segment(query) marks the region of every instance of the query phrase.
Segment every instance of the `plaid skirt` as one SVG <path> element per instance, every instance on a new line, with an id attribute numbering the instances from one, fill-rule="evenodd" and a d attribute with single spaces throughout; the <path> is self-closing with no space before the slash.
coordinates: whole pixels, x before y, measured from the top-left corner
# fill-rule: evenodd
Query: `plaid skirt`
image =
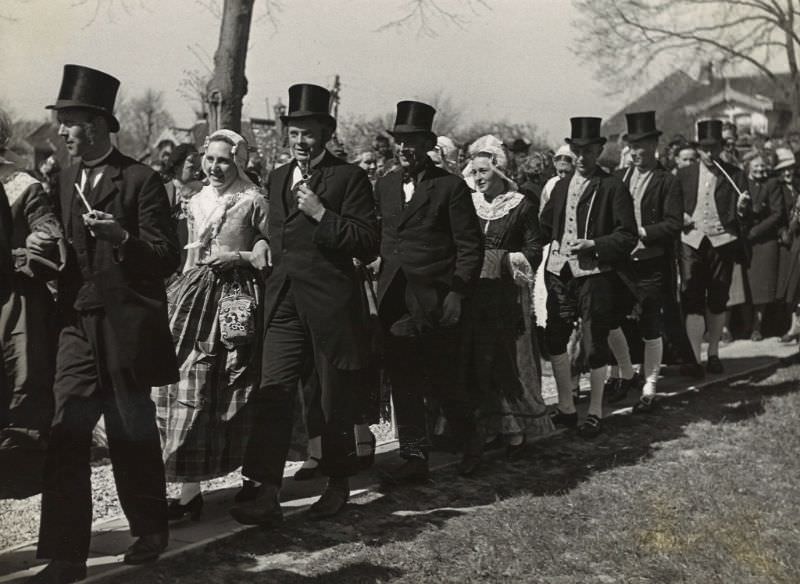
<path id="1" fill-rule="evenodd" d="M 256 332 L 253 342 L 229 350 L 221 343 L 218 314 L 219 301 L 226 283 L 239 282 L 242 291 L 255 297 L 258 307 L 262 306 L 261 291 L 255 274 L 248 270 L 238 269 L 219 274 L 204 266 L 188 270 L 167 288 L 170 326 L 178 357 L 180 378 L 179 382 L 152 389 L 161 441 L 167 482 L 201 481 L 228 474 L 241 466 L 252 421 L 251 409 L 248 405 L 259 383 L 261 351 L 261 314 L 255 314 Z"/>

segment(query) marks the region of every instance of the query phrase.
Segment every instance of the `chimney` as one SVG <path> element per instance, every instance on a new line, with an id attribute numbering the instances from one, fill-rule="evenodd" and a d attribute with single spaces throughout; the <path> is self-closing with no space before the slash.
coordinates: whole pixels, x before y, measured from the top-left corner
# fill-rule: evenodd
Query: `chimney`
<path id="1" fill-rule="evenodd" d="M 709 61 L 702 66 L 700 71 L 699 82 L 705 85 L 709 85 L 713 82 L 714 78 L 714 67 L 713 62 Z"/>

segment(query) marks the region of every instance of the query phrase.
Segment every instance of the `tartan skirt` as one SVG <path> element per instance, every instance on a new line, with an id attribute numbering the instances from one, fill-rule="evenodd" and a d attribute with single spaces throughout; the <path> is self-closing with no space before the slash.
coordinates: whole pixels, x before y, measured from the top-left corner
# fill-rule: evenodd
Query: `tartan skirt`
<path id="1" fill-rule="evenodd" d="M 241 466 L 252 421 L 250 402 L 260 380 L 261 340 L 261 314 L 255 314 L 256 332 L 252 342 L 229 349 L 221 342 L 218 312 L 219 303 L 226 283 L 238 282 L 242 291 L 255 298 L 258 306 L 262 306 L 262 295 L 255 272 L 241 268 L 217 274 L 208 267 L 202 266 L 186 271 L 167 288 L 170 324 L 179 364 L 179 382 L 152 389 L 152 398 L 156 405 L 157 423 L 161 439 L 167 482 L 188 482 L 205 480 L 228 474 Z"/>

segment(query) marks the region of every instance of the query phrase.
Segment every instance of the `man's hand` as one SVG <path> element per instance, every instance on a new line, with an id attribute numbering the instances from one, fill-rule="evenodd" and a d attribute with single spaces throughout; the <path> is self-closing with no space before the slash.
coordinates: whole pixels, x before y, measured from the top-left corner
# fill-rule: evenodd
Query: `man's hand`
<path id="1" fill-rule="evenodd" d="M 57 238 L 49 233 L 38 231 L 34 231 L 29 234 L 26 239 L 26 248 L 30 251 L 40 254 L 44 253 L 46 250 L 50 249 L 56 245 Z"/>
<path id="2" fill-rule="evenodd" d="M 683 218 L 683 229 L 684 233 L 689 233 L 695 226 L 694 221 L 691 215 L 684 211 Z"/>
<path id="3" fill-rule="evenodd" d="M 204 259 L 197 261 L 198 265 L 205 265 L 217 270 L 225 270 L 233 268 L 240 264 L 241 257 L 239 253 L 228 251 L 222 251 L 209 256 Z"/>
<path id="4" fill-rule="evenodd" d="M 737 210 L 740 214 L 745 211 L 747 207 L 751 202 L 751 198 L 748 192 L 744 190 L 739 196 L 737 202 Z"/>
<path id="5" fill-rule="evenodd" d="M 448 293 L 443 302 L 443 314 L 440 323 L 443 326 L 453 326 L 459 323 L 462 307 L 462 295 L 456 292 L 452 291 Z"/>
<path id="6" fill-rule="evenodd" d="M 379 255 L 372 263 L 367 264 L 367 268 L 375 275 L 379 274 L 381 268 L 382 260 Z"/>
<path id="7" fill-rule="evenodd" d="M 304 181 L 298 187 L 296 197 L 297 197 L 298 209 L 308 216 L 318 221 L 320 220 L 325 211 L 319 196 L 310 189 Z"/>
<path id="8" fill-rule="evenodd" d="M 100 211 L 93 211 L 82 216 L 85 224 L 97 239 L 111 242 L 114 245 L 120 245 L 127 239 L 128 235 L 124 228 L 117 222 L 111 214 Z"/>
<path id="9" fill-rule="evenodd" d="M 573 243 L 568 251 L 572 254 L 576 254 L 594 249 L 595 245 L 594 240 L 584 239 L 579 239 L 574 243 Z"/>

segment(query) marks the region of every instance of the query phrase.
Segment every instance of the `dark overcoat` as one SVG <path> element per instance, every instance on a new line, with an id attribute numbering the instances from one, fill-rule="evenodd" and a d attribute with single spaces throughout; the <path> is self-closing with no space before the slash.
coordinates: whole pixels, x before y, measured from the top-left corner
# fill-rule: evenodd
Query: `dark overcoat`
<path id="1" fill-rule="evenodd" d="M 12 219 L 9 204 L 3 187 L 0 184 L 0 302 L 4 299 L 6 293 L 10 290 L 10 286 L 12 278 Z"/>
<path id="2" fill-rule="evenodd" d="M 391 284 L 402 269 L 408 290 L 414 295 L 426 321 L 435 323 L 441 320 L 442 301 L 448 292 L 453 291 L 467 295 L 479 278 L 483 261 L 483 239 L 479 221 L 472 202 L 470 190 L 461 178 L 435 166 L 428 165 L 415 187 L 414 194 L 408 205 L 404 207 L 403 174 L 400 168 L 377 180 L 376 193 L 382 219 L 381 246 L 380 254 L 382 261 L 378 284 L 378 301 L 380 307 Z"/>
<path id="3" fill-rule="evenodd" d="M 337 369 L 354 370 L 367 367 L 370 355 L 370 331 L 366 322 L 367 312 L 361 292 L 361 283 L 353 263 L 353 258 L 373 258 L 378 252 L 378 230 L 372 189 L 366 173 L 356 165 L 348 164 L 327 152 L 312 173 L 307 186 L 320 197 L 326 211 L 319 223 L 296 208 L 291 181 L 297 163 L 293 162 L 273 171 L 268 178 L 268 190 L 270 199 L 269 234 L 272 253 L 273 271 L 267 279 L 265 291 L 265 332 L 269 324 L 284 286 L 289 280 L 297 309 L 308 324 L 314 345 Z"/>
<path id="4" fill-rule="evenodd" d="M 111 214 L 131 236 L 119 254 L 108 241 L 95 240 L 92 253 L 71 246 L 67 264 L 59 278 L 59 304 L 63 312 L 71 312 L 77 293 L 83 282 L 82 269 L 90 274 L 102 301 L 106 317 L 115 335 L 119 353 L 114 365 L 133 372 L 137 385 L 149 391 L 150 386 L 162 386 L 178 380 L 177 360 L 168 322 L 164 280 L 176 270 L 179 256 L 177 239 L 170 218 L 170 210 L 162 181 L 153 170 L 114 149 L 107 159 L 105 169 L 99 183 L 86 195 L 93 209 Z M 80 165 L 73 165 L 60 172 L 59 197 L 60 214 L 68 241 L 72 241 L 76 229 L 84 229 L 84 225 L 73 225 L 72 203 L 77 194 L 74 185 L 80 181 Z"/>

